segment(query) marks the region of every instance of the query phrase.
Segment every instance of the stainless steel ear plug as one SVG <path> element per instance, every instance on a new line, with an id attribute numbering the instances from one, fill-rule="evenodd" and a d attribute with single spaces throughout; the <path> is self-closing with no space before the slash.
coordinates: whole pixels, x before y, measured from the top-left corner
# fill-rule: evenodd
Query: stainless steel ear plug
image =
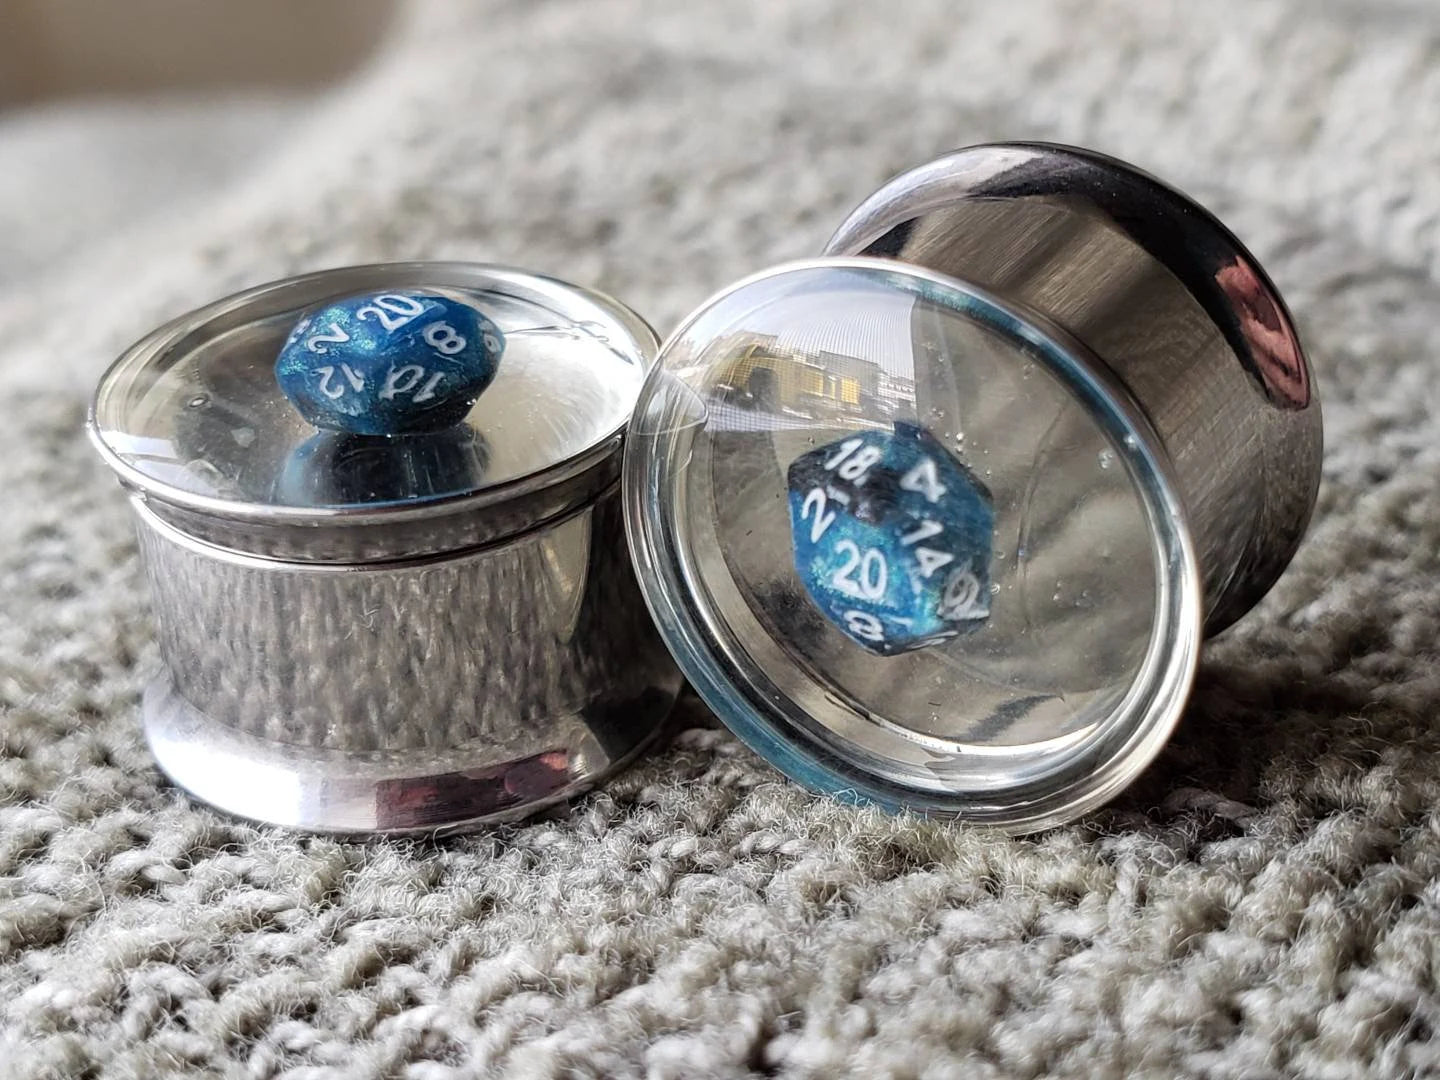
<path id="1" fill-rule="evenodd" d="M 97 449 L 130 491 L 165 664 L 144 697 L 145 732 L 161 768 L 207 803 L 255 819 L 333 833 L 444 831 L 520 816 L 589 788 L 638 753 L 672 707 L 683 671 L 722 720 L 783 771 L 819 792 L 1024 832 L 1067 821 L 1113 796 L 1156 755 L 1185 706 L 1203 638 L 1237 619 L 1271 587 L 1299 544 L 1316 497 L 1321 446 L 1320 406 L 1287 309 L 1252 255 L 1199 205 L 1128 165 L 1077 148 L 1007 143 L 962 150 L 900 175 L 841 224 L 823 257 L 771 269 L 729 287 L 696 310 L 661 348 L 639 316 L 600 294 L 515 270 L 451 262 L 356 267 L 293 278 L 228 298 L 164 326 L 129 350 L 101 380 L 88 425 Z"/>
<path id="2" fill-rule="evenodd" d="M 636 406 L 624 477 L 626 521 L 643 590 L 663 635 L 691 682 L 728 725 L 790 776 L 819 791 L 1026 832 L 1068 820 L 1112 797 L 1153 758 L 1183 711 L 1204 636 L 1230 624 L 1263 596 L 1295 552 L 1316 499 L 1321 447 L 1320 406 L 1288 312 L 1258 263 L 1214 217 L 1186 197 L 1127 165 L 1080 149 L 1008 143 L 962 150 L 896 177 L 844 221 L 821 259 L 775 268 L 736 284 L 701 306 L 668 340 Z"/>
<path id="3" fill-rule="evenodd" d="M 416 263 L 348 268 L 284 280 L 218 302 L 164 326 L 123 355 L 102 379 L 89 417 L 92 440 L 130 492 L 165 667 L 145 692 L 142 721 L 161 769 L 202 800 L 245 817 L 309 830 L 350 833 L 452 830 L 524 815 L 591 787 L 635 755 L 657 730 L 679 691 L 680 678 L 644 610 L 625 547 L 617 492 L 622 434 L 657 344 L 641 318 L 604 296 L 543 277 L 474 264 Z"/>

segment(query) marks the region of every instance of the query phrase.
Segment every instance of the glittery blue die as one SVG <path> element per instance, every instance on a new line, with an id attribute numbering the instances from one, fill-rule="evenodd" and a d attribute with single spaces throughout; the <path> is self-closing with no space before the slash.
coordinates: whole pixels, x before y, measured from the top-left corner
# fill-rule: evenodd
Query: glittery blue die
<path id="1" fill-rule="evenodd" d="M 928 646 L 980 627 L 989 616 L 993 509 L 990 492 L 923 427 L 896 421 L 893 432 L 868 430 L 823 446 L 794 459 L 788 470 L 789 502 L 796 571 L 812 601 L 846 636 L 870 652 L 887 656 Z"/>
<path id="2" fill-rule="evenodd" d="M 368 294 L 333 302 L 301 319 L 292 330 L 275 364 L 276 378 L 283 392 L 309 422 L 320 428 L 360 435 L 394 435 L 438 431 L 460 422 L 493 379 L 504 347 L 504 336 L 495 324 L 472 306 L 451 298 L 417 291 Z"/>

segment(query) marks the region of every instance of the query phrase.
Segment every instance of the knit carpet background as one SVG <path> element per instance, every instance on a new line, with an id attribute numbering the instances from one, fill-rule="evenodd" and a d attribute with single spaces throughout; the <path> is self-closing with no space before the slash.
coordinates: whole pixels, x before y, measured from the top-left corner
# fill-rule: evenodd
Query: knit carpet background
<path id="1" fill-rule="evenodd" d="M 593 1077 L 1402 1077 L 1440 1074 L 1440 668 L 1440 11 L 1427 2 L 1096 0 L 685 5 L 643 0 L 511 2 L 410 7 L 369 65 L 323 96 L 55 104 L 0 114 L 0 1074 L 4 1077 Z M 161 780 L 138 731 L 138 693 L 159 660 L 125 503 L 80 434 L 89 391 L 108 360 L 155 324 L 227 292 L 285 274 L 351 262 L 428 257 L 512 262 L 610 291 L 666 329 L 710 292 L 764 265 L 817 252 L 847 209 L 894 172 L 958 144 L 1024 137 L 1080 142 L 1132 159 L 1205 200 L 1252 245 L 1294 306 L 1324 393 L 1328 442 L 1321 500 L 1308 543 L 1270 598 L 1209 648 L 1187 718 L 1160 760 L 1115 804 L 1075 825 L 1023 840 L 866 812 L 810 796 L 769 769 L 690 700 L 660 750 L 565 813 L 448 842 L 344 843 L 259 829 L 212 813 Z"/>

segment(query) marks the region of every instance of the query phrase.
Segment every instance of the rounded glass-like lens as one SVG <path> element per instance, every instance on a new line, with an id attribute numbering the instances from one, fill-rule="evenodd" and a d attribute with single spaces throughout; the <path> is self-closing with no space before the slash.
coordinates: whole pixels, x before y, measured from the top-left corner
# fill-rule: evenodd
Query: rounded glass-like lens
<path id="1" fill-rule="evenodd" d="M 93 427 L 102 452 L 131 483 L 170 501 L 260 517 L 431 502 L 493 488 L 542 472 L 610 441 L 622 430 L 649 365 L 653 337 L 639 319 L 604 296 L 542 277 L 479 264 L 415 263 L 346 268 L 294 278 L 228 298 L 157 331 L 127 352 L 107 374 L 95 401 Z"/>
<path id="2" fill-rule="evenodd" d="M 994 299 L 950 279 L 875 259 L 801 263 L 752 278 L 709 302 L 668 342 L 635 412 L 625 468 L 629 522 L 638 568 L 662 630 L 697 688 L 736 731 L 793 776 L 813 787 L 1025 829 L 1070 816 L 1107 797 L 1151 758 L 1174 722 L 1192 675 L 1199 638 L 1200 602 L 1194 558 L 1163 459 L 1142 417 L 1081 348 Z"/>

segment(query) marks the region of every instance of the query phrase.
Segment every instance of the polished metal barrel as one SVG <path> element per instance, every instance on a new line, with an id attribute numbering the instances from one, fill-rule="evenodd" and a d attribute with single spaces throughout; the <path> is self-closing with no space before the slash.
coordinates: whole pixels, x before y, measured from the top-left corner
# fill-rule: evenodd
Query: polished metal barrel
<path id="1" fill-rule="evenodd" d="M 966 148 L 902 173 L 871 195 L 836 229 L 826 254 L 880 256 L 922 266 L 981 287 L 1070 334 L 1113 374 L 1148 419 L 1174 469 L 1204 580 L 1207 633 L 1218 632 L 1252 607 L 1287 566 L 1305 531 L 1315 502 L 1322 445 L 1321 415 L 1311 372 L 1284 301 L 1256 260 L 1222 223 L 1192 200 L 1132 166 L 1089 150 L 1045 144 L 1007 143 Z"/>

